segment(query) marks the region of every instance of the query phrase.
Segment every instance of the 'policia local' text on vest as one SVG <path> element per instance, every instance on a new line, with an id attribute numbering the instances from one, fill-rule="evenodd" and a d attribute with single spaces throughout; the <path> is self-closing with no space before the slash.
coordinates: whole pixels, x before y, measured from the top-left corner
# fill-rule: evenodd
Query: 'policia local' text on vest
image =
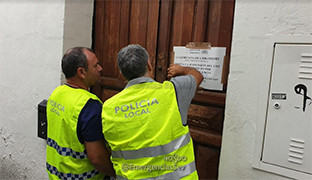
<path id="1" fill-rule="evenodd" d="M 48 174 L 50 179 L 97 179 L 103 179 L 104 175 L 99 173 L 92 165 L 87 157 L 85 147 L 78 139 L 76 131 L 79 114 L 87 102 L 91 98 L 102 103 L 96 96 L 85 90 L 73 88 L 66 85 L 62 85 L 55 89 L 48 100 L 47 109 L 47 119 L 48 123 L 47 138 L 47 160 L 46 165 Z"/>
<path id="2" fill-rule="evenodd" d="M 102 114 L 104 136 L 112 150 L 112 154 L 111 158 L 118 179 L 143 179 L 147 178 L 174 179 L 198 179 L 195 163 L 193 145 L 188 126 L 183 126 L 181 120 L 173 84 L 166 80 L 163 84 L 155 82 L 149 82 L 133 85 L 125 89 L 104 103 Z"/>

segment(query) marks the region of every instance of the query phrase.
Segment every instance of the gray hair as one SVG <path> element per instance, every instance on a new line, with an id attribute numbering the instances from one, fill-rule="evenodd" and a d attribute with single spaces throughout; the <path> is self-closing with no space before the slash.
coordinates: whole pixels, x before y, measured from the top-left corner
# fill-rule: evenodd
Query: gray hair
<path id="1" fill-rule="evenodd" d="M 138 45 L 134 44 L 136 45 L 129 45 L 121 49 L 118 54 L 117 59 L 118 66 L 122 74 L 127 80 L 131 80 L 142 76 L 146 73 L 147 69 L 147 64 L 149 57 L 147 51 L 142 46 Z"/>

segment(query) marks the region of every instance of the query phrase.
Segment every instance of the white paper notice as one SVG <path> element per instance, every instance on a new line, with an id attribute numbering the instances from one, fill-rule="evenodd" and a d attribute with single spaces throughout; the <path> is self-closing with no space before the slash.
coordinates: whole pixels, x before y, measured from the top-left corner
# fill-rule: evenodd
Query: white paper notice
<path id="1" fill-rule="evenodd" d="M 226 47 L 211 47 L 211 49 L 188 49 L 190 48 L 176 46 L 173 50 L 174 50 L 174 63 L 183 66 L 192 67 L 196 69 L 201 72 L 204 77 L 203 81 L 200 85 L 200 87 L 211 90 L 223 90 L 223 84 L 221 83 L 222 77 L 222 71 L 225 53 L 226 53 Z"/>

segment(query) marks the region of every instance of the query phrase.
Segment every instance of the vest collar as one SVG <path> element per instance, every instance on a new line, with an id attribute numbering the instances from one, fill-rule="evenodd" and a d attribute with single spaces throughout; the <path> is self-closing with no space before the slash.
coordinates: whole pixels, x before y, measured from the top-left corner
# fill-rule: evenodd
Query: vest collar
<path id="1" fill-rule="evenodd" d="M 127 88 L 133 85 L 144 83 L 149 82 L 155 82 L 155 80 L 151 78 L 147 77 L 141 77 L 137 78 L 130 80 L 125 88 Z"/>

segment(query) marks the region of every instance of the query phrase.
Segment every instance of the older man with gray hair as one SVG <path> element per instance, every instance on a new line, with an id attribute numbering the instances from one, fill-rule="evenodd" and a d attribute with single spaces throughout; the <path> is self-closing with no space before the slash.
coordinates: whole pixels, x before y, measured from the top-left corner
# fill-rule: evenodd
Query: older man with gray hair
<path id="1" fill-rule="evenodd" d="M 189 179 L 198 179 L 195 163 L 194 150 L 187 123 L 187 113 L 189 106 L 198 86 L 202 81 L 203 77 L 200 72 L 195 69 L 174 64 L 168 68 L 168 76 L 172 80 L 159 83 L 153 80 L 152 67 L 147 51 L 139 45 L 129 45 L 119 51 L 117 61 L 121 74 L 129 81 L 125 89 L 105 102 L 102 111 L 103 134 L 110 147 L 112 152 L 111 158 L 118 179 L 143 179 L 147 178 L 176 179 L 186 178 Z"/>

